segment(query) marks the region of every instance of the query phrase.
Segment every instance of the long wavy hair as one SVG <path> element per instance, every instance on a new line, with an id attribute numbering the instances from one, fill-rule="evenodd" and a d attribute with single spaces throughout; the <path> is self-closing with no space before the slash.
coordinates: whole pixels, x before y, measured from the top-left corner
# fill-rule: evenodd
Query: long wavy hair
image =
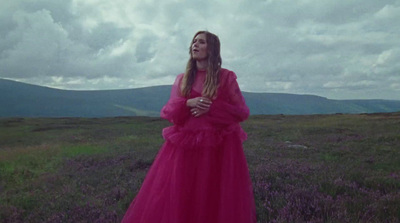
<path id="1" fill-rule="evenodd" d="M 189 58 L 180 88 L 181 88 L 181 94 L 186 97 L 190 96 L 192 86 L 194 82 L 197 69 L 196 65 L 196 61 L 192 55 L 192 45 L 197 35 L 202 34 L 206 34 L 207 50 L 208 56 L 207 58 L 208 62 L 208 66 L 206 71 L 206 75 L 205 82 L 203 86 L 202 96 L 212 99 L 216 97 L 219 83 L 219 74 L 221 67 L 222 61 L 220 53 L 220 42 L 218 37 L 214 34 L 207 31 L 198 31 L 194 36 L 191 42 L 189 49 L 190 58 Z"/>

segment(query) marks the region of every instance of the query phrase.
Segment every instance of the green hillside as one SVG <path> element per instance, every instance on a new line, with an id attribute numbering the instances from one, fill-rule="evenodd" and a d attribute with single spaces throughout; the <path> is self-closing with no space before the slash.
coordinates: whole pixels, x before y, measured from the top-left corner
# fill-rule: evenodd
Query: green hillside
<path id="1" fill-rule="evenodd" d="M 0 79 L 0 117 L 104 117 L 127 116 L 152 116 L 157 117 L 162 107 L 168 100 L 171 86 L 158 86 L 134 89 L 116 90 L 86 91 L 80 91 L 62 90 L 26 84 L 13 81 L 5 80 Z M 332 100 L 322 97 L 311 95 L 279 94 L 277 93 L 258 93 L 242 92 L 250 109 L 252 115 L 259 114 L 289 114 L 293 115 L 302 114 L 323 114 L 346 113 L 360 113 L 393 112 L 400 111 L 400 101 L 380 100 Z"/>

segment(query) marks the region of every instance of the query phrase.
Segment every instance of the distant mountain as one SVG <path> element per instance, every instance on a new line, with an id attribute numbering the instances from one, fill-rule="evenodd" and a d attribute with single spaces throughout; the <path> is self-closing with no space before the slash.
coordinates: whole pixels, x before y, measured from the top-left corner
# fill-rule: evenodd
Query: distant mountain
<path id="1" fill-rule="evenodd" d="M 66 90 L 62 90 L 28 84 L 8 80 L 0 79 L 0 117 L 96 117 L 119 116 L 158 116 L 162 107 L 167 101 L 169 97 L 171 86 L 159 86 L 133 89 L 119 90 L 80 91 Z M 400 101 L 390 100 L 332 100 L 322 97 L 311 95 L 279 94 L 277 93 L 255 93 L 243 92 L 244 96 L 252 114 L 321 114 L 344 113 L 362 113 L 391 112 L 400 111 Z"/>
<path id="2" fill-rule="evenodd" d="M 367 113 L 390 112 L 400 111 L 400 100 L 333 100 L 318 96 L 312 95 L 281 94 L 279 93 L 250 93 L 244 92 L 243 94 L 246 99 L 246 102 L 249 106 L 253 114 L 289 114 L 293 115 L 302 114 L 323 114 L 346 113 Z"/>
<path id="3" fill-rule="evenodd" d="M 170 86 L 162 86 L 136 89 L 118 90 L 82 91 L 62 90 L 5 80 L 0 79 L 0 117 L 22 116 L 23 117 L 96 117 L 119 116 L 158 116 L 162 105 L 168 100 L 169 96 Z"/>

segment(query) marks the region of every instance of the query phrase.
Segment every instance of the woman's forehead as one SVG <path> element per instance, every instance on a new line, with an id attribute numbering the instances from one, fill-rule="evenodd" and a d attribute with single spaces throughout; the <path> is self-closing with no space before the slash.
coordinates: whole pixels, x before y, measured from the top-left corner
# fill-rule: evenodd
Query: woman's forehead
<path id="1" fill-rule="evenodd" d="M 206 40 L 206 34 L 204 33 L 199 33 L 201 34 L 196 35 L 194 39 L 201 39 Z"/>

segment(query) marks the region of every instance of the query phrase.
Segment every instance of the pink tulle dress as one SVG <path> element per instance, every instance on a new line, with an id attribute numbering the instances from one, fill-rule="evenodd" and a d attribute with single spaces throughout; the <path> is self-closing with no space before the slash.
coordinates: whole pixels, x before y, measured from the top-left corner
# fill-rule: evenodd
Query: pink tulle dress
<path id="1" fill-rule="evenodd" d="M 238 86 L 235 73 L 226 69 L 220 69 L 220 83 L 217 93 L 208 113 L 196 118 L 191 115 L 190 110 L 186 105 L 187 98 L 180 96 L 179 89 L 183 74 L 178 75 L 172 89 L 170 98 L 166 105 L 162 108 L 161 117 L 170 121 L 174 125 L 163 129 L 163 135 L 165 142 L 148 172 L 140 190 L 128 209 L 122 222 L 139 223 L 252 223 L 256 222 L 255 206 L 251 182 L 242 144 L 247 136 L 238 123 L 249 117 L 249 110 Z M 200 97 L 206 73 L 205 71 L 197 71 L 190 98 Z"/>

